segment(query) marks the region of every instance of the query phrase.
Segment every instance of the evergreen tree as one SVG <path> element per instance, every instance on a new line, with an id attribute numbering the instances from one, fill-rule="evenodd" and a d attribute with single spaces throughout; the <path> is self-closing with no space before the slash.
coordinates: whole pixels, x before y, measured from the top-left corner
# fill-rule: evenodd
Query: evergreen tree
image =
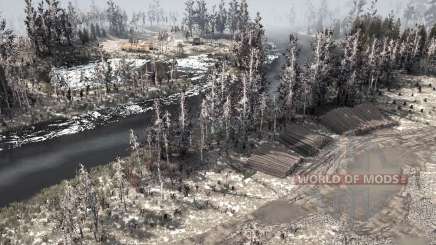
<path id="1" fill-rule="evenodd" d="M 227 24 L 230 31 L 233 35 L 238 31 L 240 14 L 239 5 L 239 4 L 237 0 L 231 0 L 229 4 L 228 16 L 228 20 Z"/>
<path id="2" fill-rule="evenodd" d="M 100 206 L 96 188 L 89 175 L 89 174 L 82 164 L 80 166 L 78 178 L 79 180 L 78 192 L 82 199 L 84 203 L 92 224 L 90 230 L 92 230 L 94 237 L 97 242 L 99 241 L 99 233 L 100 215 L 99 217 Z"/>
<path id="3" fill-rule="evenodd" d="M 160 103 L 159 99 L 155 99 L 154 102 L 154 107 L 156 115 L 156 119 L 154 125 L 156 138 L 157 154 L 157 159 L 158 177 L 160 185 L 160 192 L 161 196 L 160 199 L 162 202 L 164 198 L 163 181 L 161 171 L 161 158 L 162 150 L 161 145 L 162 141 L 161 141 L 163 130 L 163 121 L 161 116 Z"/>
<path id="4" fill-rule="evenodd" d="M 126 201 L 126 196 L 128 192 L 128 184 L 125 172 L 126 172 L 123 167 L 124 163 L 125 164 L 122 160 L 118 158 L 115 162 L 112 167 L 114 173 L 113 176 L 113 185 L 118 195 L 118 197 L 120 202 L 123 206 L 124 210 L 127 210 Z"/>
<path id="5" fill-rule="evenodd" d="M 428 0 L 428 4 L 427 2 L 428 7 L 425 13 L 425 17 L 426 23 L 428 26 L 432 26 L 432 25 L 436 24 L 436 0 Z"/>
<path id="6" fill-rule="evenodd" d="M 361 31 L 359 29 L 355 34 L 348 36 L 345 41 L 345 52 L 344 57 L 341 63 L 341 70 L 340 77 L 338 83 L 337 101 L 339 105 L 353 105 L 356 99 L 359 94 L 359 86 L 361 81 L 357 74 L 361 74 L 362 62 L 362 53 L 363 51 L 361 35 Z"/>
<path id="7" fill-rule="evenodd" d="M 299 70 L 297 62 L 298 56 L 299 51 L 297 47 L 297 38 L 291 34 L 289 40 L 290 40 L 287 57 L 287 62 L 285 67 L 282 73 L 281 82 L 279 88 L 279 99 L 278 97 L 279 105 L 284 115 L 282 115 L 288 119 L 292 117 L 295 111 L 295 104 L 294 104 L 296 92 L 296 87 L 298 83 Z"/>
<path id="8" fill-rule="evenodd" d="M 10 59 L 14 59 L 16 51 L 15 39 L 15 35 L 12 30 L 8 28 L 5 20 L 0 16 L 0 115 L 5 114 L 11 112 L 12 109 L 18 105 L 16 96 L 14 96 L 14 90 L 10 84 L 12 78 L 7 76 L 7 72 L 8 66 Z"/>
<path id="9" fill-rule="evenodd" d="M 107 17 L 109 24 L 109 30 L 111 34 L 116 36 L 121 37 L 125 36 L 127 32 L 127 17 L 126 15 L 118 5 L 112 0 L 108 0 L 107 3 L 107 7 L 106 11 Z"/>
<path id="10" fill-rule="evenodd" d="M 225 7 L 225 3 L 224 0 L 221 0 L 220 4 L 219 5 L 218 13 L 216 19 L 216 28 L 217 32 L 222 33 L 220 34 L 224 33 L 225 29 L 226 29 L 227 21 L 228 16 L 227 11 Z"/>
<path id="11" fill-rule="evenodd" d="M 191 36 L 193 32 L 194 23 L 195 19 L 194 12 L 194 0 L 186 0 L 185 3 L 185 15 L 184 22 L 187 27 L 188 27 L 189 33 Z"/>
<path id="12" fill-rule="evenodd" d="M 133 130 L 131 128 L 129 131 L 129 149 L 132 156 L 135 162 L 134 161 L 131 167 L 133 167 L 132 168 L 140 164 L 139 152 L 139 148 L 140 144 L 138 143 L 138 139 Z M 130 174 L 130 171 L 129 172 Z"/>
<path id="13" fill-rule="evenodd" d="M 200 151 L 201 161 L 204 161 L 204 150 L 206 146 L 208 132 L 209 114 L 208 109 L 207 102 L 204 98 L 203 101 L 201 105 L 200 116 L 200 134 L 201 132 L 200 141 Z"/>
<path id="14" fill-rule="evenodd" d="M 71 23 L 72 19 L 68 15 L 68 11 L 60 6 L 60 2 L 57 0 L 47 0 L 39 2 L 36 9 L 34 8 L 32 0 L 25 0 L 25 15 L 26 13 L 25 22 L 27 33 L 37 55 L 40 56 L 52 55 L 56 51 L 62 51 L 66 47 L 71 46 L 71 40 L 73 36 L 73 24 Z"/>
<path id="15" fill-rule="evenodd" d="M 180 130 L 179 135 L 180 133 L 179 143 L 179 147 L 178 145 L 181 155 L 186 154 L 189 148 L 189 139 L 191 134 L 190 129 L 188 116 L 188 112 L 186 106 L 186 97 L 184 91 L 181 95 L 180 102 L 180 107 L 179 126 Z"/>
<path id="16" fill-rule="evenodd" d="M 329 79 L 333 68 L 331 63 L 332 59 L 332 55 L 331 53 L 334 46 L 333 38 L 333 34 L 331 30 L 327 30 L 320 32 L 316 35 L 316 40 L 314 46 L 314 60 L 310 68 L 312 74 L 311 76 L 314 93 L 313 91 L 313 105 L 321 106 L 326 104 L 331 91 L 330 90 L 331 84 Z"/>
<path id="17" fill-rule="evenodd" d="M 228 144 L 230 134 L 231 122 L 232 112 L 231 107 L 232 109 L 232 105 L 231 101 L 230 96 L 227 96 L 225 103 L 223 105 L 223 115 L 225 130 L 226 141 Z"/>
<path id="18" fill-rule="evenodd" d="M 241 0 L 239 7 L 240 7 L 239 12 L 239 16 L 238 20 L 239 30 L 241 30 L 245 29 L 248 24 L 250 20 L 247 0 Z"/>
<path id="19" fill-rule="evenodd" d="M 60 207 L 60 227 L 59 227 L 63 234 L 63 239 L 65 244 L 72 244 L 76 236 L 76 219 L 75 215 L 76 211 L 75 200 L 76 198 L 74 189 L 68 181 L 64 184 L 63 195 L 61 196 L 59 205 Z"/>
<path id="20" fill-rule="evenodd" d="M 206 34 L 206 32 L 209 20 L 208 19 L 208 13 L 207 6 L 205 0 L 196 0 L 195 19 L 196 20 L 195 22 L 198 27 L 199 31 L 200 31 L 200 35 L 202 35 Z"/>

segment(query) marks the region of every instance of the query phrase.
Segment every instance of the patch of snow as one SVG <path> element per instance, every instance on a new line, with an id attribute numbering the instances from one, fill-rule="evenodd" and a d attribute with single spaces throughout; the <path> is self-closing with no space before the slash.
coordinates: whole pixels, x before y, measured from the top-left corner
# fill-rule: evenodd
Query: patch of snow
<path id="1" fill-rule="evenodd" d="M 94 118 L 99 118 L 101 115 L 102 114 L 96 111 L 92 111 L 94 112 L 89 113 L 91 117 L 92 116 Z"/>
<path id="2" fill-rule="evenodd" d="M 139 105 L 135 105 L 134 104 L 126 106 L 126 110 L 135 114 L 138 113 L 143 113 L 144 111 Z"/>
<path id="3" fill-rule="evenodd" d="M 79 132 L 83 131 L 83 128 L 78 125 L 74 125 L 66 129 L 60 131 L 54 134 L 54 137 L 59 137 L 61 136 L 74 134 Z"/>
<path id="4" fill-rule="evenodd" d="M 201 54 L 203 55 L 194 56 L 190 56 L 186 58 L 181 58 L 177 59 L 177 66 L 179 70 L 197 70 L 205 72 L 207 71 L 209 67 L 213 65 L 216 61 L 215 59 L 209 58 L 208 58 L 206 54 Z"/>
<path id="5" fill-rule="evenodd" d="M 86 88 L 89 84 L 90 87 L 97 87 L 103 84 L 95 80 L 95 68 L 102 62 L 95 62 L 84 65 L 77 66 L 69 68 L 63 67 L 53 68 L 52 72 L 57 75 L 52 81 L 52 83 L 58 82 L 58 83 L 62 80 L 63 85 L 74 90 L 78 90 Z M 146 64 L 150 60 L 142 59 L 125 59 L 126 63 L 128 63 L 135 69 L 136 69 Z M 108 60 L 111 66 L 113 72 L 119 70 L 122 59 L 118 58 L 113 58 Z M 113 82 L 117 81 L 120 79 L 114 78 Z M 82 73 L 84 81 L 81 81 Z"/>
<path id="6" fill-rule="evenodd" d="M 277 54 L 270 54 L 272 55 L 267 55 L 265 62 L 267 64 L 271 64 L 280 58 L 279 57 Z"/>

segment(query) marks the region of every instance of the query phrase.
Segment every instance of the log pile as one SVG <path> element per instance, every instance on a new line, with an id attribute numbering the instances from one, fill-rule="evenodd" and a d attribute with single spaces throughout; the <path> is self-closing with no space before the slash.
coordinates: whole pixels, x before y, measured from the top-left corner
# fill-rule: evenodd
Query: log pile
<path id="1" fill-rule="evenodd" d="M 281 178 L 284 178 L 290 174 L 297 167 L 301 160 L 301 158 L 296 156 L 291 155 L 285 152 L 273 150 L 267 150 L 269 151 L 262 150 L 258 150 L 249 158 L 247 162 L 247 166 L 252 169 L 262 172 L 266 174 Z"/>
<path id="2" fill-rule="evenodd" d="M 300 125 L 294 124 L 290 124 L 292 125 L 287 125 L 286 129 L 280 135 L 279 141 L 288 147 L 292 150 L 298 153 L 303 156 L 312 156 L 316 155 L 319 151 L 321 149 L 333 140 L 330 137 L 319 134 L 307 128 Z"/>
<path id="3" fill-rule="evenodd" d="M 395 125 L 395 123 L 388 118 L 382 114 L 378 108 L 371 104 L 362 104 L 352 108 L 339 108 L 331 111 L 326 114 L 320 118 L 320 122 L 325 126 L 334 132 L 338 134 L 352 134 L 361 135 L 373 130 L 380 128 L 387 127 Z"/>

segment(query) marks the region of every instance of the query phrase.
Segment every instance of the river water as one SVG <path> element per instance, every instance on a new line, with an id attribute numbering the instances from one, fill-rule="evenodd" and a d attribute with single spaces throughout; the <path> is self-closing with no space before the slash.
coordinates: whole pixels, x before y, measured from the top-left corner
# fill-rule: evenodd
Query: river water
<path id="1" fill-rule="evenodd" d="M 57 184 L 63 180 L 73 178 L 76 174 L 79 164 L 82 164 L 88 168 L 109 163 L 117 157 L 127 156 L 128 150 L 129 130 L 133 129 L 140 140 L 143 141 L 145 128 L 151 125 L 154 115 L 154 110 L 147 110 L 142 113 L 124 117 L 113 123 L 98 126 L 88 130 L 81 130 L 77 133 L 64 135 L 40 142 L 25 144 L 17 148 L 0 150 L 0 207 L 4 207 L 13 202 L 24 200 L 33 196 L 44 188 Z M 276 86 L 279 68 L 283 61 L 281 56 L 280 61 L 273 64 L 266 78 L 272 82 L 272 86 Z M 188 108 L 193 112 L 197 111 L 202 97 L 200 88 L 199 93 L 187 98 Z M 169 111 L 173 116 L 177 115 L 179 108 L 177 96 L 172 99 L 166 99 L 164 109 Z M 142 108 L 152 107 L 152 101 L 148 101 L 141 105 Z M 281 52 L 285 46 L 280 45 Z"/>

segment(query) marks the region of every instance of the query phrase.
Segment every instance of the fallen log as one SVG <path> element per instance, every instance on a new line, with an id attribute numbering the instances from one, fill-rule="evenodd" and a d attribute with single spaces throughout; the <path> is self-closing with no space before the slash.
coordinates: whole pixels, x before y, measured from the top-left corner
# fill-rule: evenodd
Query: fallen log
<path id="1" fill-rule="evenodd" d="M 321 149 L 331 142 L 331 138 L 327 136 L 321 135 L 300 125 L 292 124 L 287 126 L 283 133 L 280 134 L 279 141 L 288 147 L 292 150 L 304 156 L 312 156 L 316 155 L 319 151 Z"/>
<path id="2" fill-rule="evenodd" d="M 383 114 L 376 106 L 367 103 L 356 106 L 353 108 L 338 108 L 329 112 L 321 117 L 320 120 L 321 124 L 322 124 L 334 132 L 338 134 L 364 134 L 376 129 L 393 126 L 395 123 Z"/>
<path id="3" fill-rule="evenodd" d="M 257 171 L 263 172 L 263 173 L 281 178 L 284 178 L 294 171 L 297 166 L 301 161 L 300 157 L 289 154 L 288 153 L 274 150 L 268 150 L 260 149 L 249 158 L 247 162 L 247 166 Z"/>

